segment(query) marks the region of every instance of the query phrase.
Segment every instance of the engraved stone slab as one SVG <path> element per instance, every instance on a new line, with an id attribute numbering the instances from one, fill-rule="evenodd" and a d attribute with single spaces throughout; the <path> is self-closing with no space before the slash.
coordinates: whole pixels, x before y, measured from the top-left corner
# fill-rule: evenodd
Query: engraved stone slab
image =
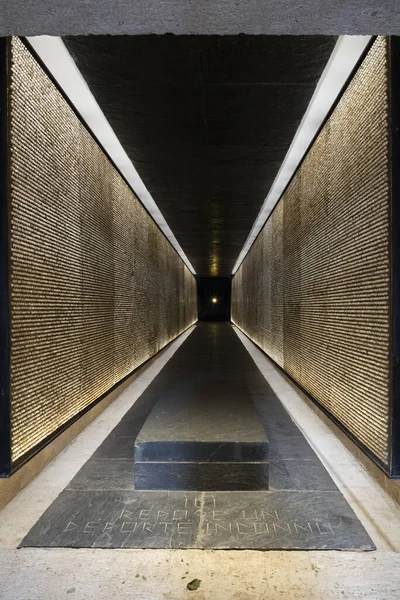
<path id="1" fill-rule="evenodd" d="M 65 490 L 50 507 L 22 542 L 21 546 L 55 547 L 148 548 L 169 548 L 312 549 L 373 550 L 375 546 L 340 492 L 218 492 L 214 493 L 180 492 L 153 492 L 123 491 L 105 492 Z"/>

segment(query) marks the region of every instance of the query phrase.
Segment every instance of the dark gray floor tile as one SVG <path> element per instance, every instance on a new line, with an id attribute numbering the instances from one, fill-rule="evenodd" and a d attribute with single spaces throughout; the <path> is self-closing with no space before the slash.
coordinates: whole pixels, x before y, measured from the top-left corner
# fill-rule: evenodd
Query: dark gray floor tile
<path id="1" fill-rule="evenodd" d="M 193 492 L 88 492 L 65 490 L 51 506 L 23 540 L 21 546 L 52 547 L 155 548 L 214 548 L 293 549 L 309 550 L 314 549 L 371 550 L 375 548 L 368 535 L 343 497 L 339 492 L 322 493 L 316 492 L 234 492 L 199 493 Z"/>
<path id="2" fill-rule="evenodd" d="M 187 463 L 134 462 L 134 486 L 136 490 L 194 490 L 203 491 L 226 490 L 268 490 L 268 483 L 269 466 L 268 462 L 260 463 L 218 463 L 214 462 L 204 463 L 197 462 Z"/>
<path id="3" fill-rule="evenodd" d="M 303 435 L 289 438 L 281 438 L 279 442 L 275 441 L 270 443 L 269 448 L 269 460 L 288 459 L 296 459 L 300 460 L 309 459 L 319 460 L 316 454 L 305 438 L 302 436 Z"/>
<path id="4" fill-rule="evenodd" d="M 270 460 L 270 490 L 288 490 L 311 491 L 336 491 L 337 487 L 328 473 L 322 464 L 319 460 L 302 460 L 291 459 L 287 460 Z"/>
<path id="5" fill-rule="evenodd" d="M 116 432 L 109 436 L 97 450 L 93 455 L 93 459 L 129 459 L 133 460 L 134 456 L 134 447 L 136 435 L 138 434 L 132 431 L 132 428 L 127 427 L 123 429 L 126 435 L 120 435 Z M 128 432 L 133 432 L 130 436 Z M 117 431 L 122 431 L 122 429 Z"/>
<path id="6" fill-rule="evenodd" d="M 322 549 L 367 550 L 375 548 L 366 532 L 299 430 L 276 396 L 229 325 L 223 323 L 212 331 L 207 325 L 196 328 L 101 446 L 39 520 L 24 539 L 21 546 L 139 548 L 191 548 Z M 152 491 L 148 492 L 132 490 L 134 473 L 132 455 L 134 441 L 160 394 L 177 395 L 182 398 L 197 386 L 211 395 L 217 390 L 228 391 L 238 402 L 244 393 L 249 394 L 256 405 L 269 441 L 270 487 L 280 491 L 216 492 L 183 491 L 179 492 Z M 250 475 L 243 473 L 244 483 Z"/>
<path id="7" fill-rule="evenodd" d="M 117 490 L 134 490 L 133 465 L 133 460 L 121 459 L 101 459 L 103 460 L 90 459 L 72 480 L 68 485 L 66 489 L 79 490 L 83 491 L 88 490 L 104 491 Z"/>

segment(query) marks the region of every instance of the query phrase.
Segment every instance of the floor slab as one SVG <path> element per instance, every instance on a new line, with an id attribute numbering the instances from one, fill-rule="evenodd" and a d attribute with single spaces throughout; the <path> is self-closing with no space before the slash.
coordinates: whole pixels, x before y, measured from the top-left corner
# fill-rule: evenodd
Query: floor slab
<path id="1" fill-rule="evenodd" d="M 19 550 L 0 550 L 0 599 L 5 600 L 55 600 L 61 598 L 76 600 L 109 600 L 115 598 L 127 600 L 262 600 L 397 600 L 400 581 L 400 554 L 391 552 L 364 553 L 328 552 L 274 552 L 238 551 L 162 550 L 45 549 L 31 548 Z M 201 581 L 199 590 L 189 592 L 186 585 L 195 578 Z"/>
<path id="2" fill-rule="evenodd" d="M 290 493 L 277 491 L 266 494 L 262 492 L 161 492 L 70 490 L 64 491 L 22 542 L 22 546 L 48 547 L 103 548 L 176 548 L 271 549 L 305 549 L 374 550 L 375 546 L 339 492 L 298 491 Z"/>

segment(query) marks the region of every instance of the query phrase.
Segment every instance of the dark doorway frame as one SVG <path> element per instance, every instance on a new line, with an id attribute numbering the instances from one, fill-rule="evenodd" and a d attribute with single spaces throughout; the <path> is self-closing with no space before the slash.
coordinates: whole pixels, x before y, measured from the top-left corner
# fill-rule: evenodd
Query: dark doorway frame
<path id="1" fill-rule="evenodd" d="M 197 278 L 198 300 L 198 321 L 226 321 L 230 322 L 231 318 L 231 277 L 207 277 L 201 278 Z"/>

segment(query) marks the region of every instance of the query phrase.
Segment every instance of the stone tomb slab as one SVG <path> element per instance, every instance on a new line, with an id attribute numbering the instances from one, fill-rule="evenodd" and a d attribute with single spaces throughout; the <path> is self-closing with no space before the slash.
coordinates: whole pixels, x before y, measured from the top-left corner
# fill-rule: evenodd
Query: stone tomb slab
<path id="1" fill-rule="evenodd" d="M 327 550 L 331 549 L 352 550 L 374 550 L 375 546 L 340 492 L 202 492 L 135 492 L 121 491 L 105 492 L 65 490 L 51 506 L 24 539 L 21 546 L 90 548 L 153 548 L 278 549 Z"/>
<path id="2" fill-rule="evenodd" d="M 269 465 L 268 460 L 268 439 L 251 397 L 246 388 L 239 388 L 230 394 L 225 394 L 211 385 L 206 390 L 201 384 L 194 388 L 191 384 L 185 394 L 164 393 L 152 410 L 136 439 L 134 454 L 134 488 L 140 490 L 198 490 L 202 491 L 225 490 L 268 490 Z"/>

